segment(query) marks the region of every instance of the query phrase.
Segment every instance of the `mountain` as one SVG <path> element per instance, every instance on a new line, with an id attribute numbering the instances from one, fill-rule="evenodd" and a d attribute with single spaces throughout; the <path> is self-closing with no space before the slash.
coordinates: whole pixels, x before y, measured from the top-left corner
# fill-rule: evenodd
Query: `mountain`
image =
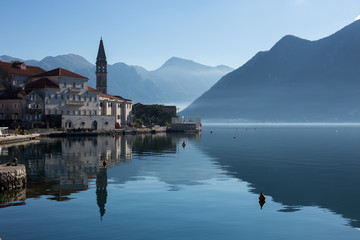
<path id="1" fill-rule="evenodd" d="M 164 63 L 159 69 L 152 71 L 148 71 L 144 68 L 139 66 L 130 66 L 123 63 L 108 64 L 108 93 L 114 95 L 119 95 L 137 102 L 147 103 L 174 103 L 176 102 L 189 103 L 194 100 L 210 87 L 225 74 L 233 70 L 233 69 L 223 65 L 215 67 L 206 66 L 189 60 L 173 57 Z M 96 84 L 95 71 L 95 65 L 89 62 L 82 57 L 74 54 L 67 54 L 54 57 L 46 57 L 40 61 L 32 60 L 25 60 L 25 64 L 41 67 L 46 70 L 50 70 L 56 68 L 61 67 L 69 70 L 89 78 L 89 85 L 95 88 Z M 2 61 L 23 60 L 4 55 L 0 57 Z"/>
<path id="2" fill-rule="evenodd" d="M 155 83 L 160 88 L 160 92 L 164 97 L 166 99 L 171 102 L 190 102 L 194 100 L 209 88 L 225 74 L 233 70 L 233 69 L 225 66 L 211 67 L 200 64 L 193 61 L 174 57 L 172 57 L 163 64 L 159 69 L 145 73 L 142 69 L 137 68 L 137 70 L 144 79 L 148 79 Z"/>
<path id="3" fill-rule="evenodd" d="M 356 21 L 330 36 L 316 41 L 309 41 L 293 36 L 286 36 L 281 39 L 268 51 L 258 53 L 241 67 L 221 78 L 217 83 L 180 113 L 186 116 L 197 116 L 207 119 L 231 119 L 240 121 L 271 122 L 334 122 L 338 121 L 351 122 L 360 120 L 360 64 L 358 60 L 360 56 L 360 21 Z"/>

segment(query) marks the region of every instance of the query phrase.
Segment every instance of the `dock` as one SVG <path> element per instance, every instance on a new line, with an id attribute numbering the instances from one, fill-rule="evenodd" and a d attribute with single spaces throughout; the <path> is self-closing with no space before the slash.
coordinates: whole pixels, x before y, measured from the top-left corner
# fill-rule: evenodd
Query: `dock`
<path id="1" fill-rule="evenodd" d="M 24 142 L 37 139 L 40 137 L 40 134 L 29 134 L 27 135 L 19 135 L 1 136 L 0 139 L 0 145 L 19 142 Z"/>

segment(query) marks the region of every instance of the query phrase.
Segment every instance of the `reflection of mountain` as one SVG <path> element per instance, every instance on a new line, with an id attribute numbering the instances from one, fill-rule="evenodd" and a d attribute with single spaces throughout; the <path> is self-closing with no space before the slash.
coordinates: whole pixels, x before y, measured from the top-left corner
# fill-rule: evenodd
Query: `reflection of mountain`
<path id="1" fill-rule="evenodd" d="M 181 144 L 184 139 L 190 146 L 199 142 L 200 138 L 200 134 L 180 134 L 172 133 L 170 134 L 140 135 L 135 137 L 133 148 L 133 159 L 131 164 L 124 164 L 118 167 L 108 169 L 108 175 L 114 183 L 124 183 L 133 180 L 137 177 L 152 175 L 161 181 L 171 185 L 170 190 L 179 190 L 181 186 L 177 185 L 190 185 L 199 184 L 200 181 L 211 179 L 219 173 L 218 169 L 212 163 L 202 156 L 199 156 L 197 151 L 191 151 L 190 147 L 184 150 Z M 177 157 L 181 154 L 181 158 Z"/>
<path id="2" fill-rule="evenodd" d="M 346 128 L 336 132 L 336 128 L 302 128 L 298 129 L 284 128 L 240 130 L 230 129 L 224 130 L 214 130 L 214 134 L 203 132 L 202 145 L 208 154 L 216 160 L 228 174 L 242 180 L 249 182 L 253 192 L 258 193 L 262 192 L 272 196 L 274 200 L 290 207 L 303 206 L 317 206 L 329 209 L 350 219 L 353 226 L 360 227 L 360 210 L 357 206 L 360 193 L 357 189 L 360 184 L 360 176 L 358 172 L 360 168 L 360 151 L 358 147 L 360 140 L 360 128 Z M 232 136 L 237 136 L 236 140 Z"/>

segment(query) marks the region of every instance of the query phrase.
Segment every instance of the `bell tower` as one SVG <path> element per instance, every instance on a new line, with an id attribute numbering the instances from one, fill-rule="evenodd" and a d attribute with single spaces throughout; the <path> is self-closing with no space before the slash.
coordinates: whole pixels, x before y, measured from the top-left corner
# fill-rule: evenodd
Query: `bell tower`
<path id="1" fill-rule="evenodd" d="M 106 57 L 103 44 L 102 38 L 101 38 L 98 52 L 97 56 L 96 67 L 96 89 L 102 93 L 105 94 L 107 94 L 107 64 Z"/>

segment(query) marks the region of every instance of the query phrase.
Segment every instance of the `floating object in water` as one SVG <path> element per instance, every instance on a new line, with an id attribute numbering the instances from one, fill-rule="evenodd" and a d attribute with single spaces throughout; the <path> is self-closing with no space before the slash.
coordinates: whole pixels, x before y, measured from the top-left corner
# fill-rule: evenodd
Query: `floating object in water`
<path id="1" fill-rule="evenodd" d="M 106 167 L 107 165 L 107 163 L 105 159 L 104 159 L 103 163 L 103 167 Z"/>
<path id="2" fill-rule="evenodd" d="M 185 141 L 183 141 L 182 146 L 184 149 L 186 146 L 186 145 Z"/>
<path id="3" fill-rule="evenodd" d="M 50 152 L 49 157 L 52 158 L 52 154 Z"/>
<path id="4" fill-rule="evenodd" d="M 260 201 L 265 201 L 266 198 L 262 192 L 261 191 L 259 198 Z"/>
<path id="5" fill-rule="evenodd" d="M 265 200 L 266 198 L 262 192 L 261 191 L 259 198 L 259 202 L 261 209 L 262 209 L 266 202 Z"/>
<path id="6" fill-rule="evenodd" d="M 236 137 L 237 136 L 232 137 L 235 139 Z"/>
<path id="7" fill-rule="evenodd" d="M 210 131 L 210 133 L 213 133 L 213 131 Z"/>

